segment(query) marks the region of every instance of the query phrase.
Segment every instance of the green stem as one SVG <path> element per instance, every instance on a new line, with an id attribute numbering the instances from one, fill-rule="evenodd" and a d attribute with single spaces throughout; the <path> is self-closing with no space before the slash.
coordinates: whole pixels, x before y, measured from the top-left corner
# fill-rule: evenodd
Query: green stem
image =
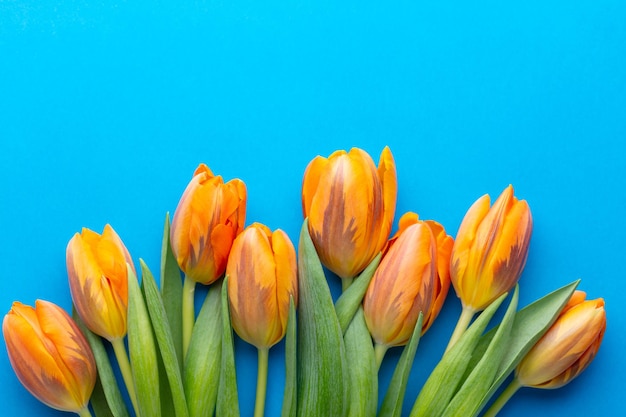
<path id="1" fill-rule="evenodd" d="M 182 296 L 182 338 L 183 358 L 186 357 L 190 342 L 195 320 L 195 307 L 194 303 L 196 282 L 185 275 Z"/>
<path id="2" fill-rule="evenodd" d="M 266 395 L 267 387 L 268 365 L 269 348 L 258 348 L 258 361 L 257 384 L 254 417 L 264 417 L 264 412 Z"/>
<path id="3" fill-rule="evenodd" d="M 122 338 L 119 338 L 112 341 L 111 342 L 120 370 L 123 379 L 127 389 L 131 402 L 136 414 L 139 415 L 137 397 L 129 358 Z"/>
<path id="4" fill-rule="evenodd" d="M 500 395 L 492 405 L 486 412 L 483 417 L 495 417 L 498 413 L 508 401 L 522 386 L 518 379 L 514 378 L 504 391 Z"/>
<path id="5" fill-rule="evenodd" d="M 376 362 L 376 367 L 377 371 L 379 370 L 382 363 L 384 357 L 388 349 L 388 346 L 382 344 L 376 343 L 374 347 L 375 356 Z"/>
<path id="6" fill-rule="evenodd" d="M 456 342 L 460 339 L 463 334 L 467 329 L 475 313 L 474 309 L 463 306 L 461 314 L 454 330 L 444 354 L 449 351 Z"/>
<path id="7" fill-rule="evenodd" d="M 77 414 L 81 417 L 92 417 L 92 415 L 88 408 L 86 407 L 77 412 Z"/>
<path id="8" fill-rule="evenodd" d="M 343 278 L 341 279 L 342 285 L 342 292 L 345 292 L 347 288 L 351 285 L 354 280 L 354 278 Z"/>

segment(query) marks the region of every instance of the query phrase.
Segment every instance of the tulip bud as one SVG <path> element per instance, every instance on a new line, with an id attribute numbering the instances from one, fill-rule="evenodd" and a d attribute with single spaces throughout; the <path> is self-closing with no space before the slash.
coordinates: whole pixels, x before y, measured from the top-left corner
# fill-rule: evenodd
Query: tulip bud
<path id="1" fill-rule="evenodd" d="M 403 231 L 384 256 L 371 281 L 363 301 L 363 306 L 366 323 L 376 344 L 388 346 L 398 346 L 406 344 L 412 334 L 420 312 L 429 311 L 432 300 L 434 283 L 436 275 L 436 242 L 430 228 L 421 222 L 412 225 Z"/>
<path id="2" fill-rule="evenodd" d="M 309 232 L 322 263 L 341 278 L 353 278 L 364 269 L 381 250 L 389 237 L 394 216 L 397 193 L 397 182 L 394 158 L 387 146 L 381 154 L 378 169 L 371 158 L 365 151 L 354 147 L 348 152 L 342 150 L 334 152 L 327 158 L 318 156 L 309 163 L 304 175 L 302 189 L 303 214 L 308 220 Z"/>
<path id="3" fill-rule="evenodd" d="M 66 262 L 72 299 L 79 315 L 87 327 L 93 332 L 111 341 L 125 336 L 127 329 L 128 284 L 127 263 L 134 269 L 130 254 L 119 237 L 108 223 L 104 228 L 102 235 L 88 229 L 83 228 L 80 234 L 76 233 L 69 242 L 66 252 Z"/>
<path id="4" fill-rule="evenodd" d="M 513 187 L 509 185 L 490 208 L 490 196 L 485 195 L 477 200 L 467 212 L 458 231 L 451 255 L 450 272 L 453 286 L 464 307 L 474 312 L 482 310 L 501 295 L 511 290 L 518 281 L 526 262 L 532 229 L 532 221 L 530 209 L 526 201 L 517 199 L 514 195 Z"/>
<path id="5" fill-rule="evenodd" d="M 438 222 L 430 221 L 420 221 L 415 213 L 407 213 L 400 219 L 398 232 L 389 241 L 380 264 L 371 281 L 363 301 L 364 312 L 367 325 L 376 343 L 387 346 L 397 346 L 406 344 L 411 336 L 420 312 L 424 314 L 422 334 L 428 329 L 438 314 L 446 297 L 450 282 L 447 265 L 453 240 Z"/>
<path id="6" fill-rule="evenodd" d="M 585 300 L 585 293 L 581 291 L 576 291 L 570 301 L 562 311 L 556 321 L 520 362 L 516 370 L 516 378 L 522 386 L 549 389 L 558 388 L 568 383 L 580 374 L 592 361 L 599 349 L 606 327 L 606 316 L 603 299 Z"/>
<path id="7" fill-rule="evenodd" d="M 215 176 L 205 164 L 200 164 L 178 203 L 172 222 L 170 234 L 171 247 L 180 267 L 189 279 L 207 285 L 217 280 L 224 272 L 231 247 L 234 239 L 243 229 L 246 211 L 246 188 L 243 182 L 237 178 L 225 183 L 220 175 Z"/>
<path id="8" fill-rule="evenodd" d="M 282 339 L 286 331 L 291 296 L 297 302 L 297 265 L 295 249 L 287 234 L 279 229 L 273 232 L 263 224 L 255 223 L 246 228 L 235 240 L 228 261 L 226 272 L 228 279 L 228 293 L 230 305 L 232 325 L 237 334 L 244 340 L 260 349 L 269 348 Z"/>
<path id="9" fill-rule="evenodd" d="M 94 357 L 85 338 L 68 314 L 57 305 L 43 300 L 36 300 L 35 308 L 15 302 L 3 322 L 3 331 L 8 355 L 12 366 L 19 380 L 29 392 L 46 405 L 59 410 L 79 413 L 86 408 L 95 384 L 97 375 Z"/>

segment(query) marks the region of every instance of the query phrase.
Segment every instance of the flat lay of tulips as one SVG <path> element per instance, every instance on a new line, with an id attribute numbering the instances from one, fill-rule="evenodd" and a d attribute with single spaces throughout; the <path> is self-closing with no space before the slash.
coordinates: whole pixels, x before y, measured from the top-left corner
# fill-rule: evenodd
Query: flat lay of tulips
<path id="1" fill-rule="evenodd" d="M 153 273 L 142 259 L 136 262 L 112 226 L 107 224 L 100 233 L 85 228 L 70 238 L 65 254 L 73 311 L 65 311 L 51 301 L 37 300 L 33 307 L 16 301 L 2 322 L 9 360 L 21 384 L 40 401 L 52 408 L 84 416 L 147 417 L 240 416 L 234 335 L 255 347 L 258 354 L 254 417 L 264 416 L 267 395 L 282 397 L 281 416 L 387 416 L 400 417 L 409 402 L 410 417 L 497 415 L 520 388 L 555 389 L 567 384 L 585 370 L 599 350 L 607 324 L 603 298 L 588 299 L 576 281 L 555 286 L 554 291 L 526 306 L 518 306 L 519 279 L 526 263 L 534 225 L 528 202 L 517 198 L 511 184 L 494 200 L 488 195 L 479 196 L 466 213 L 455 236 L 436 220 L 423 220 L 414 212 L 395 215 L 398 186 L 395 162 L 390 148 L 383 148 L 378 165 L 364 149 L 338 150 L 327 157 L 317 156 L 305 168 L 302 183 L 302 229 L 295 244 L 285 232 L 257 222 L 246 226 L 247 189 L 242 179 L 225 180 L 200 163 L 186 187 L 172 217 L 165 216 L 160 269 Z M 463 308 L 445 351 L 414 399 L 404 395 L 420 339 L 434 324 L 452 288 Z M 284 341 L 285 381 L 282 392 L 268 392 L 269 349 Z M 379 369 L 391 347 L 402 350 L 389 384 L 379 384 Z M 333 297 L 328 281 L 340 280 L 341 295 Z M 200 305 L 196 287 L 208 287 Z"/>

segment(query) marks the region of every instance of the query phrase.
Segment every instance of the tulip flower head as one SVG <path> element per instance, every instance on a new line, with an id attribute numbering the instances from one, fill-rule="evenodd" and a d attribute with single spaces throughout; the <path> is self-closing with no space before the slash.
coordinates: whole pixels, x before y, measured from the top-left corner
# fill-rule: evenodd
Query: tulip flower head
<path id="1" fill-rule="evenodd" d="M 187 277 L 196 282 L 207 285 L 212 283 L 222 276 L 225 270 L 228 257 L 234 239 L 243 229 L 245 220 L 247 192 L 244 182 L 237 178 L 225 183 L 220 175 L 215 176 L 205 164 L 200 164 L 178 203 L 172 222 L 170 233 L 171 247 L 179 265 Z"/>
<path id="2" fill-rule="evenodd" d="M 111 341 L 125 336 L 127 329 L 128 284 L 128 274 L 127 263 L 134 270 L 133 262 L 128 251 L 119 237 L 111 226 L 107 224 L 101 235 L 84 227 L 81 232 L 74 235 L 67 246 L 66 255 L 66 260 L 72 299 L 79 315 L 87 327 L 93 332 Z"/>
<path id="3" fill-rule="evenodd" d="M 606 328 L 606 315 L 603 299 L 585 300 L 585 293 L 581 291 L 576 291 L 555 322 L 520 362 L 516 370 L 516 378 L 522 386 L 549 389 L 558 388 L 568 383 L 579 375 L 591 363 L 598 351 Z"/>
<path id="4" fill-rule="evenodd" d="M 282 339 L 286 331 L 291 296 L 297 302 L 297 265 L 295 249 L 287 234 L 278 228 L 273 232 L 263 224 L 255 223 L 246 228 L 235 240 L 229 258 L 226 271 L 228 278 L 228 293 L 230 304 L 232 326 L 241 338 L 260 349 L 269 348 Z"/>
<path id="5" fill-rule="evenodd" d="M 501 295 L 511 290 L 518 281 L 526 262 L 532 230 L 532 219 L 530 210 L 526 201 L 517 199 L 514 195 L 513 186 L 508 186 L 490 208 L 490 196 L 485 195 L 478 199 L 467 212 L 458 231 L 452 251 L 450 265 L 451 280 L 456 292 L 464 307 L 475 312 L 482 310 Z"/>
<path id="6" fill-rule="evenodd" d="M 359 148 L 353 148 L 348 152 L 342 150 L 334 152 L 327 158 L 319 156 L 311 161 L 305 171 L 302 188 L 302 202 L 304 218 L 308 218 L 309 232 L 322 263 L 341 278 L 353 278 L 365 268 L 382 249 L 389 236 L 394 216 L 397 194 L 397 183 L 395 163 L 391 152 L 387 146 L 383 151 L 377 168 L 369 154 Z"/>
<path id="7" fill-rule="evenodd" d="M 606 315 L 603 299 L 586 300 L 586 293 L 576 290 L 553 324 L 517 365 L 514 377 L 508 386 L 493 403 L 484 415 L 490 417 L 494 417 L 520 388 L 527 387 L 546 389 L 554 389 L 564 386 L 583 372 L 595 357 L 600 347 L 606 328 Z"/>
<path id="8" fill-rule="evenodd" d="M 95 384 L 97 375 L 95 361 L 88 343 L 76 325 L 66 312 L 55 304 L 41 300 L 37 300 L 34 308 L 15 302 L 3 322 L 3 331 L 8 355 L 12 366 L 19 380 L 29 392 L 46 405 L 58 410 L 78 413 L 86 409 Z"/>
<path id="9" fill-rule="evenodd" d="M 405 229 L 385 254 L 371 281 L 363 301 L 365 321 L 376 344 L 388 346 L 401 346 L 407 343 L 412 334 L 420 312 L 427 313 L 430 309 L 433 297 L 433 289 L 437 274 L 437 252 L 436 241 L 429 226 L 422 222 L 418 222 Z"/>

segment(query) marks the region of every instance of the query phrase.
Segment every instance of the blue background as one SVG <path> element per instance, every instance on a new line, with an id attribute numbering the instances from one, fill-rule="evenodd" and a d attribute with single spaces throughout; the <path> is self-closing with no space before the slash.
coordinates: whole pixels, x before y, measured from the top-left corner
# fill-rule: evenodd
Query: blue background
<path id="1" fill-rule="evenodd" d="M 441 222 L 454 237 L 466 209 L 482 194 L 498 195 L 510 182 L 531 207 L 535 224 L 527 267 L 521 279 L 521 306 L 578 278 L 590 298 L 605 297 L 609 325 L 598 357 L 579 379 L 556 391 L 521 390 L 500 415 L 617 415 L 623 409 L 624 341 L 624 241 L 626 106 L 626 1 L 433 2 L 221 1 L 4 1 L 0 1 L 0 217 L 2 221 L 0 310 L 7 312 L 15 299 L 30 304 L 42 297 L 70 309 L 64 254 L 67 241 L 84 226 L 99 231 L 108 222 L 118 231 L 136 261 L 142 258 L 157 271 L 164 215 L 173 211 L 195 167 L 202 161 L 227 179 L 238 177 L 246 182 L 249 194 L 247 225 L 256 220 L 286 231 L 296 243 L 301 224 L 300 185 L 305 166 L 313 157 L 356 146 L 367 150 L 377 162 L 381 149 L 389 144 L 397 162 L 399 189 L 397 216 L 410 210 Z M 406 412 L 446 344 L 461 309 L 457 297 L 451 292 L 438 323 L 422 338 L 407 393 Z M 0 355 L 0 402 L 5 415 L 63 416 L 38 403 L 16 380 L 2 344 Z M 255 350 L 236 340 L 242 415 L 251 415 L 256 369 Z M 267 416 L 279 414 L 284 380 L 283 343 L 271 350 Z M 380 373 L 384 388 L 400 352 L 392 348 Z M 328 277 L 335 292 L 338 280 Z"/>

